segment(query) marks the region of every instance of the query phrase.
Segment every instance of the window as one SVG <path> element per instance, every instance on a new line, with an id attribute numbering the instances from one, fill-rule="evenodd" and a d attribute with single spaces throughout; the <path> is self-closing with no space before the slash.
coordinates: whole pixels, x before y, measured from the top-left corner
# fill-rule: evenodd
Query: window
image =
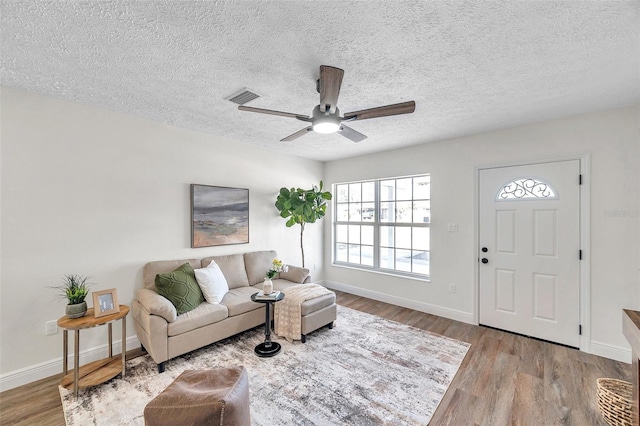
<path id="1" fill-rule="evenodd" d="M 415 176 L 362 182 L 342 183 L 334 185 L 334 264 L 350 266 L 424 278 L 428 278 L 430 271 L 430 175 Z"/>

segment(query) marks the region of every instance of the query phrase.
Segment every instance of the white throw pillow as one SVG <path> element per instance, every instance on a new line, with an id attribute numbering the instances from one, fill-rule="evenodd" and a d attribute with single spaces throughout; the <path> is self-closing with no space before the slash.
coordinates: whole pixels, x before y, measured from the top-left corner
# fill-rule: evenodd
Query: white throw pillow
<path id="1" fill-rule="evenodd" d="M 219 266 L 212 260 L 208 267 L 194 270 L 196 279 L 201 289 L 206 301 L 213 304 L 219 304 L 222 300 L 225 294 L 229 291 L 228 284 Z"/>

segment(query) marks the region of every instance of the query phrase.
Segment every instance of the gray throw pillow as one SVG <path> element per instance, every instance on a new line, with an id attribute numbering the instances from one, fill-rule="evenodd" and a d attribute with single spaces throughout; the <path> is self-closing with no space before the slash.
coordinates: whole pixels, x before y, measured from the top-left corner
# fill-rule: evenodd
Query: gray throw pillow
<path id="1" fill-rule="evenodd" d="M 155 285 L 159 294 L 168 299 L 175 306 L 178 315 L 191 311 L 204 302 L 204 297 L 195 277 L 194 271 L 188 262 L 169 273 L 161 274 L 157 274 L 155 278 Z"/>

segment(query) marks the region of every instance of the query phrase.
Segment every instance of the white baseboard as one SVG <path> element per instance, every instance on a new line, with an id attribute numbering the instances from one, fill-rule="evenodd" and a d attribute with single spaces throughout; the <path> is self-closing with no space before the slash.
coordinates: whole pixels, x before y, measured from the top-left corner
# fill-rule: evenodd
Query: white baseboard
<path id="1" fill-rule="evenodd" d="M 0 375 L 0 393 L 4 391 L 49 377 L 62 373 L 63 369 L 62 364 L 62 357 L 58 358 L 11 372 Z M 82 365 L 108 357 L 108 345 L 106 344 L 100 346 L 81 351 L 79 363 Z M 140 343 L 137 336 L 129 336 L 126 341 L 126 346 L 128 350 L 139 347 Z M 71 342 L 74 338 L 70 337 L 70 350 L 68 362 L 69 369 L 72 371 L 74 362 L 73 349 Z M 121 353 L 121 341 L 113 341 L 113 354 Z"/>
<path id="2" fill-rule="evenodd" d="M 632 353 L 630 349 L 626 348 L 595 341 L 592 340 L 590 343 L 590 348 L 589 353 L 603 357 L 627 363 L 631 363 L 632 359 Z"/>
<path id="3" fill-rule="evenodd" d="M 321 284 L 328 288 L 337 290 L 383 302 L 443 317 L 471 324 L 476 324 L 473 320 L 473 315 L 470 313 L 452 309 L 404 298 L 366 289 L 332 281 L 322 281 Z"/>

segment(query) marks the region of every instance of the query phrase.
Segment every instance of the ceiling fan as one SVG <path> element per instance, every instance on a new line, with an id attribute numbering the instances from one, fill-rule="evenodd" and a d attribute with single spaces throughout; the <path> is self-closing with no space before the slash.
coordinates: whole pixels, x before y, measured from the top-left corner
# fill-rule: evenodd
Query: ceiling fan
<path id="1" fill-rule="evenodd" d="M 354 142 L 359 142 L 367 138 L 367 136 L 343 124 L 345 122 L 410 113 L 415 112 L 415 101 L 411 101 L 351 112 L 346 113 L 341 118 L 340 111 L 337 107 L 337 102 L 344 73 L 343 69 L 322 65 L 320 69 L 320 76 L 317 82 L 317 90 L 320 94 L 320 103 L 313 109 L 311 117 L 304 115 L 240 105 L 239 110 L 294 118 L 311 124 L 311 125 L 284 138 L 280 141 L 292 141 L 312 131 L 327 134 L 337 132 Z"/>

